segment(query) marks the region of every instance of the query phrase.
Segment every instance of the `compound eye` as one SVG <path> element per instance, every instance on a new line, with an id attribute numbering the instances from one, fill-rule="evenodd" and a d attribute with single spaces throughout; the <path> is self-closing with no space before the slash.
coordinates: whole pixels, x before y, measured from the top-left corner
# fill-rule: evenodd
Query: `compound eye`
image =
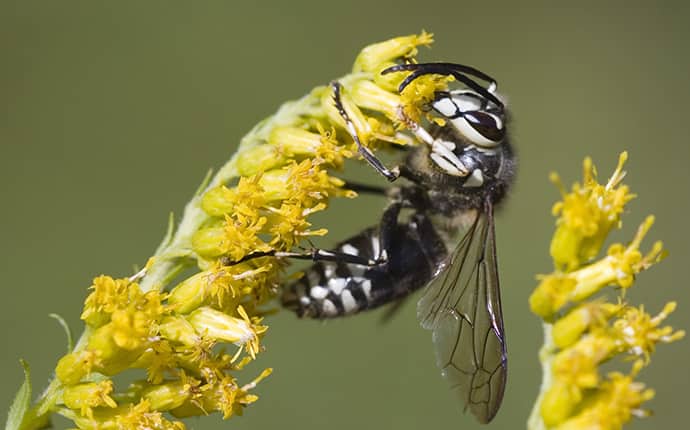
<path id="1" fill-rule="evenodd" d="M 491 142 L 484 142 L 483 139 L 474 139 L 471 135 L 467 137 L 475 143 L 481 146 L 491 146 L 491 144 L 496 144 L 503 140 L 505 134 L 505 130 L 503 126 L 503 121 L 498 116 L 482 111 L 465 111 L 462 116 L 472 128 L 484 138 Z"/>

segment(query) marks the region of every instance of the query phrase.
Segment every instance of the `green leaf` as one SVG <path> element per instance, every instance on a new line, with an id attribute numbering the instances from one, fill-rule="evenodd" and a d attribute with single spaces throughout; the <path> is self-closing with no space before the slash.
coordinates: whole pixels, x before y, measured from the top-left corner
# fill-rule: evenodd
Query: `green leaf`
<path id="1" fill-rule="evenodd" d="M 167 230 L 163 240 L 159 245 L 154 255 L 159 255 L 165 248 L 169 246 L 172 241 L 174 235 L 175 229 L 175 220 L 174 213 L 172 212 L 169 214 Z"/>
<path id="2" fill-rule="evenodd" d="M 64 330 L 67 338 L 67 353 L 72 352 L 74 346 L 73 341 L 71 330 L 69 326 L 65 320 L 59 315 L 54 313 L 48 315 L 56 320 L 57 320 Z"/>
<path id="3" fill-rule="evenodd" d="M 21 363 L 24 369 L 24 381 L 17 393 L 12 404 L 9 409 L 8 418 L 6 423 L 5 430 L 16 430 L 20 429 L 24 417 L 29 408 L 31 399 L 31 393 L 30 370 L 27 362 L 20 360 Z"/>
<path id="4" fill-rule="evenodd" d="M 194 194 L 194 197 L 198 197 L 201 196 L 208 186 L 211 181 L 213 177 L 213 169 L 209 169 L 206 174 L 202 182 L 197 189 Z"/>

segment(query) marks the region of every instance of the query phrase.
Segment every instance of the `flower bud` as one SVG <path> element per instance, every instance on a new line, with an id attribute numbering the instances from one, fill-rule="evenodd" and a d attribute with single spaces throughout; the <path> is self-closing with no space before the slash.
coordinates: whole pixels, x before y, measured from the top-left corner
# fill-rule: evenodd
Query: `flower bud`
<path id="1" fill-rule="evenodd" d="M 92 351 L 98 356 L 98 361 L 92 369 L 106 375 L 114 375 L 126 369 L 137 360 L 145 348 L 144 344 L 138 344 L 139 346 L 133 349 L 124 349 L 118 345 L 116 329 L 113 323 L 109 323 L 93 332 L 89 339 L 87 350 Z"/>
<path id="2" fill-rule="evenodd" d="M 354 126 L 360 140 L 365 144 L 369 141 L 372 130 L 367 118 L 353 101 L 350 95 L 350 88 L 346 88 L 341 95 L 341 101 L 343 106 Z M 333 94 L 331 90 L 330 92 L 325 92 L 321 99 L 321 105 L 327 116 L 330 121 L 342 128 L 346 128 L 345 121 L 333 102 Z"/>
<path id="3" fill-rule="evenodd" d="M 581 391 L 578 387 L 556 381 L 548 390 L 544 395 L 541 405 L 540 412 L 545 425 L 550 428 L 564 421 L 570 416 L 582 397 Z"/>
<path id="4" fill-rule="evenodd" d="M 529 302 L 532 312 L 547 320 L 551 319 L 568 301 L 572 292 L 576 285 L 575 280 L 560 274 L 550 274 L 542 277 L 540 283 L 530 296 Z"/>
<path id="5" fill-rule="evenodd" d="M 167 411 L 179 407 L 191 397 L 191 387 L 188 382 L 180 381 L 171 381 L 163 384 L 150 387 L 142 391 L 141 397 L 149 401 L 152 409 L 159 411 Z"/>
<path id="6" fill-rule="evenodd" d="M 552 334 L 554 342 L 560 349 L 565 348 L 573 344 L 588 330 L 593 326 L 598 326 L 602 327 L 606 326 L 608 319 L 621 309 L 620 305 L 611 304 L 611 303 L 598 302 L 586 303 L 573 309 L 554 323 Z"/>
<path id="7" fill-rule="evenodd" d="M 322 143 L 320 134 L 311 132 L 297 127 L 286 127 L 277 127 L 272 130 L 268 139 L 268 143 L 276 147 L 281 152 L 290 155 L 306 155 L 315 156 Z"/>
<path id="8" fill-rule="evenodd" d="M 113 389 L 113 384 L 111 380 L 105 380 L 97 383 L 95 382 L 84 383 L 65 387 L 62 398 L 64 404 L 69 408 L 75 410 L 80 410 L 81 415 L 86 416 L 92 416 L 92 408 L 103 406 L 111 408 L 115 408 L 118 404 L 109 396 Z"/>
<path id="9" fill-rule="evenodd" d="M 222 217 L 224 214 L 233 212 L 234 206 L 234 192 L 222 184 L 205 192 L 200 203 L 201 207 L 209 216 Z"/>
<path id="10" fill-rule="evenodd" d="M 92 352 L 86 351 L 78 351 L 76 352 L 68 353 L 59 360 L 56 369 L 56 375 L 61 382 L 65 385 L 71 385 L 76 384 L 90 374 L 93 365 L 94 355 Z"/>
<path id="11" fill-rule="evenodd" d="M 207 270 L 198 273 L 186 279 L 172 289 L 168 298 L 167 302 L 177 313 L 186 314 L 192 311 L 205 303 L 210 293 L 210 277 L 214 271 Z"/>
<path id="12" fill-rule="evenodd" d="M 378 66 L 377 70 L 374 71 L 374 75 L 373 80 L 376 85 L 387 91 L 397 93 L 399 87 L 403 80 L 409 72 L 405 72 L 381 74 L 381 70 L 382 71 L 397 64 L 393 62 L 384 62 Z"/>
<path id="13" fill-rule="evenodd" d="M 578 301 L 585 299 L 608 285 L 617 285 L 623 288 L 627 288 L 631 286 L 637 273 L 663 258 L 663 251 L 661 243 L 657 243 L 649 254 L 643 258 L 639 250 L 640 243 L 654 222 L 654 216 L 649 216 L 639 228 L 634 240 L 626 247 L 621 244 L 614 244 L 609 248 L 607 257 L 576 271 L 569 273 L 578 282 L 571 299 Z"/>
<path id="14" fill-rule="evenodd" d="M 225 228 L 221 225 L 215 225 L 213 226 L 199 229 L 192 237 L 192 247 L 195 252 L 201 256 L 208 259 L 219 257 L 226 253 L 227 249 L 224 242 L 225 236 Z"/>
<path id="15" fill-rule="evenodd" d="M 239 175 L 244 176 L 251 176 L 281 165 L 285 163 L 285 159 L 275 146 L 263 144 L 259 144 L 249 149 L 238 152 L 236 165 Z"/>
<path id="16" fill-rule="evenodd" d="M 382 42 L 373 44 L 366 47 L 359 54 L 355 61 L 353 69 L 354 72 L 369 72 L 376 71 L 383 64 L 399 58 L 410 57 L 416 55 L 418 46 L 422 45 L 429 46 L 433 41 L 433 35 L 422 31 L 421 35 L 411 35 L 393 38 Z"/>
<path id="17" fill-rule="evenodd" d="M 358 81 L 351 86 L 350 93 L 354 102 L 360 107 L 373 110 L 384 113 L 390 119 L 397 121 L 399 118 L 399 108 L 403 105 L 400 96 L 385 90 L 379 87 L 375 84 L 369 81 Z"/>
<path id="18" fill-rule="evenodd" d="M 200 340 L 199 334 L 195 330 L 193 326 L 182 316 L 170 316 L 165 318 L 161 321 L 160 328 L 160 335 L 171 341 L 178 342 L 188 346 L 193 346 L 198 344 Z"/>
<path id="19" fill-rule="evenodd" d="M 197 331 L 215 339 L 236 344 L 241 345 L 255 338 L 256 334 L 252 327 L 251 323 L 243 319 L 233 317 L 209 307 L 203 307 L 198 309 L 188 316 L 188 320 Z"/>

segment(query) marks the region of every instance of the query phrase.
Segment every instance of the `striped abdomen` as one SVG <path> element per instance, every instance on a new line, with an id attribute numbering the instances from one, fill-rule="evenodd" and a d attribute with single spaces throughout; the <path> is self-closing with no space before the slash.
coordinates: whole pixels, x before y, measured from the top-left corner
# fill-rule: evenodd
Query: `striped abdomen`
<path id="1" fill-rule="evenodd" d="M 386 262 L 376 266 L 350 264 L 338 261 L 318 261 L 310 267 L 300 279 L 285 287 L 282 300 L 284 306 L 294 310 L 300 316 L 315 318 L 329 318 L 347 315 L 374 308 L 401 298 L 425 285 L 430 281 L 437 266 L 446 255 L 446 247 L 428 219 L 421 215 L 415 215 L 408 224 L 398 225 L 388 229 L 390 238 L 382 242 L 378 228 L 370 228 L 338 245 L 333 251 L 357 256 L 372 260 L 378 260 L 384 252 L 381 243 L 390 243 L 385 251 Z"/>

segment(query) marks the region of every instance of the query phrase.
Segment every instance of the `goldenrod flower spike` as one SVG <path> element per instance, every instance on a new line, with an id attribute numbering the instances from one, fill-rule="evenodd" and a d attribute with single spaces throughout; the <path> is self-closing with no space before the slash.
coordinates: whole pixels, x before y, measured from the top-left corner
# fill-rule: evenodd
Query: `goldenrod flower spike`
<path id="1" fill-rule="evenodd" d="M 666 255 L 661 242 L 656 242 L 645 256 L 640 250 L 641 243 L 654 222 L 654 216 L 647 216 L 628 245 L 617 243 L 610 246 L 606 255 L 595 260 L 613 227 L 620 227 L 625 204 L 634 197 L 622 182 L 625 175 L 623 167 L 628 155 L 624 152 L 620 155 L 618 165 L 606 184 L 598 184 L 595 167 L 589 157 L 583 162 L 583 184 L 575 183 L 569 193 L 554 173 L 550 178 L 560 190 L 562 200 L 554 205 L 553 214 L 558 217 L 550 251 L 556 268 L 551 274 L 538 276 L 539 284 L 530 297 L 531 310 L 544 320 L 545 341 L 540 353 L 543 370 L 543 380 L 541 391 L 528 422 L 528 429 L 547 429 L 568 430 L 585 429 L 618 430 L 634 416 L 643 417 L 649 414 L 640 407 L 654 396 L 654 392 L 635 380 L 643 367 L 649 364 L 658 343 L 671 343 L 684 337 L 684 331 L 660 325 L 676 308 L 676 302 L 669 302 L 657 316 L 649 316 L 642 305 L 634 307 L 622 301 L 624 292 L 634 284 L 636 275 L 659 261 Z M 616 357 L 636 359 L 629 375 L 618 372 L 601 375 L 600 366 Z M 620 295 L 613 303 L 597 295 L 607 286 L 617 287 Z"/>
<path id="2" fill-rule="evenodd" d="M 243 137 L 237 151 L 213 177 L 209 176 L 188 204 L 177 226 L 171 221 L 168 234 L 144 268 L 133 275 L 119 279 L 104 275 L 95 278 L 81 316 L 87 328 L 73 349 L 59 360 L 53 381 L 30 410 L 23 411 L 22 430 L 37 429 L 45 425 L 53 412 L 68 417 L 80 429 L 115 429 L 130 428 L 181 429 L 185 426 L 174 418 L 220 413 L 225 419 L 242 414 L 243 408 L 259 399 L 251 391 L 272 369 L 259 370 L 259 377 L 242 386 L 237 375 L 263 351 L 262 337 L 268 328 L 262 319 L 271 309 L 266 305 L 275 297 L 283 277 L 284 262 L 270 255 L 275 252 L 291 251 L 303 245 L 310 237 L 328 234 L 326 227 L 313 225 L 309 216 L 328 209 L 331 198 L 356 197 L 335 174 L 347 158 L 359 156 L 355 145 L 334 105 L 332 88 L 326 85 L 315 88 L 301 99 L 287 103 Z M 342 102 L 365 145 L 375 148 L 415 142 L 399 132 L 408 119 L 418 117 L 436 90 L 447 90 L 447 78 L 422 77 L 408 86 L 401 97 L 397 88 L 408 73 L 379 74 L 384 68 L 403 62 L 415 62 L 417 48 L 433 42 L 430 34 L 403 36 L 365 47 L 355 61 L 352 72 L 337 79 L 343 87 Z M 140 372 L 142 378 L 125 390 L 114 390 L 112 380 L 125 371 Z"/>

